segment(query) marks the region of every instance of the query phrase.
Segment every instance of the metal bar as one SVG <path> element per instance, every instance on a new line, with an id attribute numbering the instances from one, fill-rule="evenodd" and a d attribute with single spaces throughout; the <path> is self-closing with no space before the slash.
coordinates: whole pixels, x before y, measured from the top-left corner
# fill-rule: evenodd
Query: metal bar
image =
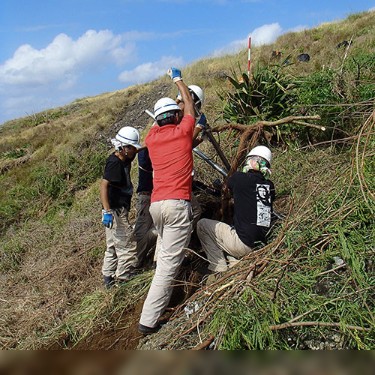
<path id="1" fill-rule="evenodd" d="M 153 113 L 147 109 L 145 111 L 146 115 L 147 114 L 155 120 L 155 117 Z"/>
<path id="2" fill-rule="evenodd" d="M 200 150 L 198 148 L 194 148 L 193 151 L 194 153 L 216 170 L 225 177 L 227 177 L 228 172 L 214 162 L 205 154 Z"/>
<path id="3" fill-rule="evenodd" d="M 212 144 L 214 148 L 224 165 L 228 172 L 231 168 L 231 166 L 220 147 L 216 139 L 212 134 L 210 126 L 207 123 L 206 134 Z"/>

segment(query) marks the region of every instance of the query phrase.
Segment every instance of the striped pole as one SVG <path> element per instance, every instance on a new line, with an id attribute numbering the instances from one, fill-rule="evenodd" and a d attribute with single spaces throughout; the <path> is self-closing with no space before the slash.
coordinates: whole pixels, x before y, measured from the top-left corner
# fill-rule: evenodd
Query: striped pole
<path id="1" fill-rule="evenodd" d="M 249 36 L 248 39 L 248 75 L 250 78 L 251 62 L 251 36 Z"/>

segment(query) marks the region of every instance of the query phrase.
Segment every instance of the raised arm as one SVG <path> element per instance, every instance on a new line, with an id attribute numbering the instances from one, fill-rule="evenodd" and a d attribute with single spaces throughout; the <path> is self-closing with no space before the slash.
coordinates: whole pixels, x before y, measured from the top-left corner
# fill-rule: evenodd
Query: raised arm
<path id="1" fill-rule="evenodd" d="M 193 118 L 195 115 L 194 104 L 193 99 L 186 84 L 183 82 L 180 69 L 175 68 L 171 68 L 168 70 L 168 74 L 172 79 L 173 81 L 177 86 L 185 106 L 184 109 L 184 115 L 191 115 Z"/>

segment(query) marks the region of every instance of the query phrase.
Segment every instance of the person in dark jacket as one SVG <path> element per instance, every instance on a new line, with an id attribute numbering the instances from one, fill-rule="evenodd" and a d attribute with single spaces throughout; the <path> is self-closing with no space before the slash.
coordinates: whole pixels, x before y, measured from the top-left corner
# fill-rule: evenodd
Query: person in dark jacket
<path id="1" fill-rule="evenodd" d="M 266 146 L 258 146 L 251 150 L 247 156 L 243 172 L 236 172 L 227 180 L 227 186 L 233 195 L 234 209 L 233 226 L 216 220 L 204 219 L 199 220 L 197 224 L 197 233 L 209 263 L 207 273 L 221 272 L 228 270 L 228 258 L 237 260 L 248 254 L 260 243 L 266 243 L 266 235 L 271 225 L 271 218 L 275 196 L 275 190 L 273 182 L 269 180 L 272 154 Z"/>
<path id="2" fill-rule="evenodd" d="M 139 266 L 143 266 L 147 260 L 148 252 L 156 245 L 157 235 L 149 209 L 151 201 L 151 195 L 153 188 L 153 170 L 147 147 L 145 147 L 138 151 L 138 177 L 137 200 L 136 204 L 137 214 L 134 230 L 134 235 L 137 242 L 137 255 L 139 262 Z"/>

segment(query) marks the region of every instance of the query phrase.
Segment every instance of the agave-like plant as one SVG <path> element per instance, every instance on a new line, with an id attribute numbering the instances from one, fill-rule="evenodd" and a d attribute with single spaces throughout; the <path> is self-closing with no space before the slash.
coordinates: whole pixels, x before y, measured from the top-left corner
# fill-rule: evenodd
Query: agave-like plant
<path id="1" fill-rule="evenodd" d="M 233 88 L 234 89 L 219 95 L 224 104 L 222 114 L 225 121 L 241 124 L 250 124 L 260 120 L 265 120 L 270 121 L 288 116 L 292 113 L 293 105 L 295 98 L 294 90 L 296 86 L 292 78 L 282 73 L 282 66 L 263 67 L 257 66 L 253 75 L 249 75 L 243 72 L 238 80 L 233 70 L 232 75 L 227 77 Z"/>

